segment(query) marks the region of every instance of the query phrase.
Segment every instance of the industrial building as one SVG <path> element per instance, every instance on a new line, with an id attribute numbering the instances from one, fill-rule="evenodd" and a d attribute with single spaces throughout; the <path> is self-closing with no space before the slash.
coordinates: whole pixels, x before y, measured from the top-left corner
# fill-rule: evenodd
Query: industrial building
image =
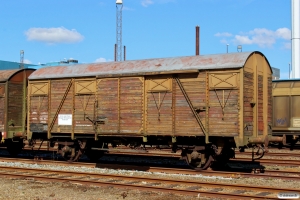
<path id="1" fill-rule="evenodd" d="M 23 64 L 24 68 L 36 68 L 52 66 L 58 66 L 63 65 L 61 66 L 67 65 L 78 64 L 78 60 L 72 59 L 67 59 L 69 60 L 65 60 L 56 62 L 51 62 L 44 64 L 37 65 L 33 64 Z M 20 69 L 21 67 L 21 63 L 17 62 L 5 61 L 0 60 L 0 70 L 16 69 Z"/>
<path id="2" fill-rule="evenodd" d="M 280 69 L 272 67 L 271 66 L 273 74 L 272 75 L 272 79 L 275 80 L 279 80 L 280 78 Z"/>
<path id="3" fill-rule="evenodd" d="M 21 63 L 17 62 L 5 61 L 0 60 L 0 70 L 16 69 L 20 69 L 21 67 Z M 36 66 L 38 65 L 28 64 L 24 64 L 26 63 L 23 64 L 24 68 L 34 68 L 32 67 Z"/>
<path id="4" fill-rule="evenodd" d="M 78 60 L 72 59 L 67 59 L 69 60 L 65 60 L 54 62 L 50 62 L 45 64 L 41 64 L 39 65 L 43 67 L 52 66 L 62 66 L 67 65 L 78 64 Z"/>

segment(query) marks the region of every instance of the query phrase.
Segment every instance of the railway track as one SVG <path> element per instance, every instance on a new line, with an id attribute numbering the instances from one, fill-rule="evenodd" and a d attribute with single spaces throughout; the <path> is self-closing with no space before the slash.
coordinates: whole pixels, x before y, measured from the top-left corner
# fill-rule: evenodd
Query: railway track
<path id="1" fill-rule="evenodd" d="M 75 183 L 75 184 L 99 186 L 112 186 L 120 188 L 124 188 L 162 192 L 168 192 L 186 195 L 191 195 L 197 197 L 224 198 L 245 199 L 249 199 L 253 198 L 258 199 L 278 199 L 277 194 L 281 192 L 289 192 L 300 193 L 300 190 L 297 189 L 283 188 L 263 187 L 257 186 L 217 183 L 213 183 L 197 181 L 172 179 L 158 178 L 135 176 L 116 175 L 110 174 L 100 174 L 83 172 L 63 171 L 44 169 L 29 168 L 9 167 L 0 166 L 0 177 L 26 179 L 34 181 L 49 181 Z"/>
<path id="2" fill-rule="evenodd" d="M 65 166 L 93 168 L 111 169 L 122 170 L 128 170 L 148 172 L 156 173 L 173 174 L 197 175 L 210 176 L 217 176 L 231 178 L 243 177 L 248 178 L 269 178 L 289 180 L 299 180 L 300 176 L 300 171 L 294 171 L 272 170 L 255 170 L 247 173 L 242 171 L 239 172 L 235 171 L 219 171 L 209 170 L 197 171 L 192 169 L 172 168 L 158 167 L 146 166 L 128 165 L 112 164 L 90 163 L 80 162 L 68 163 L 63 161 L 43 160 L 22 159 L 6 158 L 0 158 L 0 162 L 15 163 L 17 162 L 29 164 L 49 165 L 58 166 Z"/>

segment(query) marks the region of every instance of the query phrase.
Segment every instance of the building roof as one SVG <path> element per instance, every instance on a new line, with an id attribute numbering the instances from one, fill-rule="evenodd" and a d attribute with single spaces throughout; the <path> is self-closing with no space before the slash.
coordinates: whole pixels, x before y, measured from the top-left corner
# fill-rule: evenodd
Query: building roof
<path id="1" fill-rule="evenodd" d="M 80 77 L 108 77 L 119 76 L 142 75 L 164 74 L 169 73 L 196 72 L 200 70 L 215 69 L 223 69 L 242 68 L 245 64 L 248 58 L 253 54 L 263 54 L 257 51 L 252 52 L 244 52 L 221 54 L 179 57 L 139 60 L 134 60 L 119 62 L 107 62 L 86 64 L 82 64 L 67 66 L 61 66 L 41 68 L 32 73 L 29 77 L 30 80 L 37 79 L 50 79 L 57 78 Z"/>
<path id="2" fill-rule="evenodd" d="M 20 69 L 20 63 L 16 62 L 6 61 L 0 60 L 0 70 L 5 70 L 16 69 Z M 31 66 L 35 66 L 37 65 L 29 64 L 24 63 L 23 66 L 24 64 L 24 68 L 29 68 Z"/>

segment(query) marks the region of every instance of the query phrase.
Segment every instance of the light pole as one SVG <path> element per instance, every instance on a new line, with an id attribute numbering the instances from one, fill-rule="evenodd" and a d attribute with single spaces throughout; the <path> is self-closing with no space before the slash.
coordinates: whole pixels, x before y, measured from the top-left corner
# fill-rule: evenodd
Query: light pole
<path id="1" fill-rule="evenodd" d="M 116 0 L 116 42 L 115 49 L 116 47 L 115 54 L 115 61 L 122 61 L 122 14 L 123 4 L 123 0 Z"/>
<path id="2" fill-rule="evenodd" d="M 20 53 L 20 69 L 24 69 L 24 50 L 21 50 Z"/>
<path id="3" fill-rule="evenodd" d="M 290 80 L 291 72 L 291 63 L 289 63 L 289 78 Z"/>

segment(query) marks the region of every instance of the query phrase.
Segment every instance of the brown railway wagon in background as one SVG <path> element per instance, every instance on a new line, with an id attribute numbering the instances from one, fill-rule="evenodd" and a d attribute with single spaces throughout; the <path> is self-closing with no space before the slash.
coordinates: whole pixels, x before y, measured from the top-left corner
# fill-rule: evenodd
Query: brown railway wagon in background
<path id="1" fill-rule="evenodd" d="M 299 140 L 300 130 L 300 79 L 291 79 L 287 80 L 273 80 L 273 136 L 281 136 L 286 135 L 286 142 L 293 145 Z"/>
<path id="2" fill-rule="evenodd" d="M 8 146 L 8 149 L 11 154 L 15 154 L 16 153 L 23 148 L 23 138 L 25 137 L 26 129 L 26 119 L 27 113 L 26 108 L 27 86 L 28 76 L 36 69 L 14 69 L 12 70 L 0 70 L 0 122 L 1 142 Z"/>
<path id="3" fill-rule="evenodd" d="M 263 54 L 259 52 L 245 52 L 238 53 L 179 57 L 174 58 L 152 59 L 131 61 L 84 64 L 43 68 L 36 70 L 29 78 L 28 111 L 28 127 L 27 138 L 32 140 L 37 139 L 43 139 L 58 142 L 61 154 L 69 160 L 77 160 L 84 150 L 89 157 L 96 158 L 101 156 L 104 151 L 97 151 L 94 149 L 107 150 L 109 142 L 112 146 L 125 145 L 135 148 L 150 145 L 168 145 L 172 151 L 182 150 L 182 155 L 191 166 L 205 168 L 217 160 L 226 161 L 234 155 L 233 147 L 243 148 L 247 146 L 267 146 L 271 138 L 272 108 L 272 73 L 269 63 Z"/>

